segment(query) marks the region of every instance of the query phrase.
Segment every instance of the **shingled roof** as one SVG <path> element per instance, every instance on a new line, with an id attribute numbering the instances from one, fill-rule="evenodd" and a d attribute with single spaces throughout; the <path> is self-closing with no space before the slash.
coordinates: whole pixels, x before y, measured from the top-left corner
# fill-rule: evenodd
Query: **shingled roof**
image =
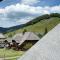
<path id="1" fill-rule="evenodd" d="M 35 33 L 31 32 L 25 32 L 24 36 L 23 36 L 22 40 L 39 40 L 40 39 Z"/>
<path id="2" fill-rule="evenodd" d="M 13 38 L 13 40 L 15 40 L 21 44 L 25 41 L 28 40 L 40 40 L 40 39 L 35 33 L 31 32 L 26 32 L 23 34 L 24 33 L 16 34 Z"/>
<path id="3" fill-rule="evenodd" d="M 58 25 L 53 29 L 49 32 L 40 40 L 29 50 L 21 57 L 16 60 L 60 60 L 60 24 Z"/>
<path id="4" fill-rule="evenodd" d="M 15 42 L 20 42 L 22 40 L 23 34 L 24 33 L 19 33 L 15 35 L 14 36 L 12 39 L 13 40 L 17 41 Z"/>
<path id="5" fill-rule="evenodd" d="M 25 32 L 24 36 L 22 38 L 22 42 L 21 40 L 20 45 L 25 41 L 28 40 L 40 40 L 40 39 L 35 33 L 31 32 Z"/>

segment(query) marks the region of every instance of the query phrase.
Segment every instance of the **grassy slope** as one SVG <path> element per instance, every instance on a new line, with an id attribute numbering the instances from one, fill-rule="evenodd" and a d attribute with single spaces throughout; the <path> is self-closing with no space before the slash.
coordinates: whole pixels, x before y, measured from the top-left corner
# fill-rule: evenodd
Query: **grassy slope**
<path id="1" fill-rule="evenodd" d="M 11 50 L 4 49 L 0 49 L 0 58 L 3 58 L 5 56 L 6 57 L 13 57 L 20 56 L 25 53 L 22 51 L 15 51 L 11 49 Z M 4 54 L 5 54 L 6 55 L 4 55 Z"/>
<path id="2" fill-rule="evenodd" d="M 29 31 L 40 33 L 44 33 L 45 29 L 46 26 L 48 30 L 49 31 L 59 23 L 60 23 L 60 18 L 56 17 L 48 19 L 45 19 L 33 25 L 28 26 L 20 29 L 13 32 L 10 32 L 5 35 L 13 34 L 13 36 L 15 32 L 16 33 L 23 32 L 24 29 L 28 29 L 26 30 Z"/>
<path id="3" fill-rule="evenodd" d="M 5 58 L 5 60 L 16 60 L 18 57 L 23 55 L 25 53 L 22 51 L 15 51 L 11 49 L 7 50 L 9 49 L 0 49 L 0 58 Z"/>

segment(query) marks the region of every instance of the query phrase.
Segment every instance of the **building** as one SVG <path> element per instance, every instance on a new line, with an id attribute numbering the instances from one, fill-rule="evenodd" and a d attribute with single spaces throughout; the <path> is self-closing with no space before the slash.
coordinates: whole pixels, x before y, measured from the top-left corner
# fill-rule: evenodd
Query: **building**
<path id="1" fill-rule="evenodd" d="M 35 33 L 31 32 L 25 32 L 25 33 L 22 38 L 22 40 L 19 45 L 21 46 L 19 47 L 23 50 L 27 50 L 33 46 L 36 42 L 40 40 L 40 39 Z"/>
<path id="2" fill-rule="evenodd" d="M 10 37 L 6 38 L 6 40 L 10 43 L 12 43 L 12 38 L 8 38 Z"/>
<path id="3" fill-rule="evenodd" d="M 4 46 L 4 41 L 6 38 L 1 32 L 0 35 L 0 48 L 3 48 Z"/>
<path id="4" fill-rule="evenodd" d="M 39 40 L 41 39 L 34 33 L 32 32 L 26 32 L 23 34 L 24 33 L 16 35 L 15 36 L 14 40 L 18 41 L 19 43 L 19 48 L 23 50 L 27 50 L 28 49 L 33 45 Z"/>
<path id="5" fill-rule="evenodd" d="M 58 25 L 53 29 L 49 32 L 40 40 L 30 49 L 21 57 L 16 60 L 60 60 L 60 24 Z"/>
<path id="6" fill-rule="evenodd" d="M 14 40 L 18 43 L 20 43 L 22 39 L 23 35 L 23 33 L 17 33 L 19 34 L 15 34 L 12 39 L 13 40 Z"/>

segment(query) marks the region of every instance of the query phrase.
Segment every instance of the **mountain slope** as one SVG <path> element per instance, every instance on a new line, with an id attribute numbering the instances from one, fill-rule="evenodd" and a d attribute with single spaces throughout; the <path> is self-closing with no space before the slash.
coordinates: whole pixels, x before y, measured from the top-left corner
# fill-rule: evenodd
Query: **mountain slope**
<path id="1" fill-rule="evenodd" d="M 27 31 L 39 32 L 43 32 L 46 27 L 47 27 L 48 31 L 50 30 L 59 23 L 60 23 L 60 18 L 56 18 L 58 17 L 55 18 L 45 19 L 37 23 L 23 28 L 23 30 L 22 29 L 16 30 L 18 31 L 22 31 L 25 29 L 27 29 Z"/>
<path id="2" fill-rule="evenodd" d="M 38 33 L 42 33 L 42 35 L 45 31 L 45 28 L 49 29 L 47 30 L 49 31 L 59 23 L 60 23 L 60 18 L 58 17 L 52 17 L 48 19 L 44 19 L 34 24 L 30 25 L 24 27 L 11 32 L 10 32 L 5 35 L 9 35 L 7 36 L 11 35 L 12 36 L 17 33 L 23 32 L 24 28 L 25 29 L 28 31 L 37 32 Z"/>
<path id="3" fill-rule="evenodd" d="M 48 14 L 43 15 L 36 18 L 30 21 L 25 24 L 23 24 L 11 27 L 6 29 L 5 33 L 6 33 L 18 30 L 19 29 L 32 25 L 33 25 L 43 20 L 43 21 L 47 19 L 49 19 L 55 17 L 53 18 L 57 17 L 60 18 L 60 14 L 58 13 L 52 13 L 48 15 Z M 4 32 L 4 31 L 3 30 L 3 32 Z"/>

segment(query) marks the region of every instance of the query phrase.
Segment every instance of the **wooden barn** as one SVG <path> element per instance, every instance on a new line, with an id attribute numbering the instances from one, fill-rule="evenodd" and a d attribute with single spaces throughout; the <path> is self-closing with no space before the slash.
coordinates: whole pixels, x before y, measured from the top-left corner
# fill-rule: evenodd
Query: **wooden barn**
<path id="1" fill-rule="evenodd" d="M 19 36 L 19 34 L 15 36 L 14 40 L 19 42 L 19 49 L 23 50 L 27 50 L 32 46 L 39 40 L 41 39 L 34 33 L 32 32 L 25 32 L 24 34 L 20 34 Z"/>

